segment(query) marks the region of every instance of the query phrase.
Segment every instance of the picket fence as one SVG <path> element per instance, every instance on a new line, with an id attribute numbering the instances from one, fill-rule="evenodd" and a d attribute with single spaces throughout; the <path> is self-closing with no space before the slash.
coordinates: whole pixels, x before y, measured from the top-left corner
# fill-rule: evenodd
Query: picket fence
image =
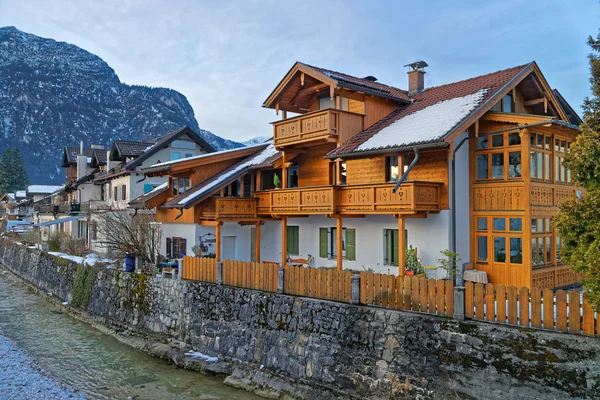
<path id="1" fill-rule="evenodd" d="M 400 276 L 362 272 L 360 282 L 360 304 L 372 305 L 439 315 L 452 316 L 454 312 L 454 288 L 452 280 L 442 280 L 428 279 L 424 277 L 408 276 Z"/>
<path id="2" fill-rule="evenodd" d="M 464 314 L 467 319 L 592 336 L 600 335 L 598 315 L 579 292 L 532 288 L 509 286 L 466 282 L 464 290 Z M 452 317 L 454 313 L 454 283 L 450 280 L 437 280 L 424 278 L 362 272 L 359 281 L 360 295 L 359 304 Z M 321 268 L 308 268 L 300 266 L 284 266 L 283 293 L 293 295 L 348 303 L 352 303 L 352 272 Z M 276 293 L 278 287 L 278 264 L 265 262 L 260 263 L 224 260 L 222 264 L 222 284 Z M 217 283 L 218 268 L 215 259 L 190 257 L 184 257 L 183 279 Z"/>
<path id="3" fill-rule="evenodd" d="M 478 320 L 555 331 L 594 336 L 599 334 L 597 314 L 579 292 L 547 289 L 543 290 L 536 288 L 530 290 L 526 287 L 521 287 L 487 284 L 467 282 L 465 286 L 465 317 Z"/>

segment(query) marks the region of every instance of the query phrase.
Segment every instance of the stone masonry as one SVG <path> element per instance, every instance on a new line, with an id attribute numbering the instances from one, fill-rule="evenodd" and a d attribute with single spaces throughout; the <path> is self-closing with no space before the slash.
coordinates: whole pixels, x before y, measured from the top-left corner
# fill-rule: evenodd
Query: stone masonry
<path id="1" fill-rule="evenodd" d="M 105 319 L 107 325 L 133 331 L 137 334 L 164 338 L 166 342 L 179 344 L 227 362 L 232 368 L 222 370 L 230 375 L 225 381 L 245 387 L 270 387 L 266 394 L 273 397 L 290 395 L 307 398 L 462 398 L 513 399 L 596 398 L 600 397 L 600 339 L 522 329 L 492 324 L 453 321 L 447 318 L 274 294 L 197 282 L 156 277 L 151 278 L 110 269 L 98 268 L 88 311 Z M 0 240 L 0 263 L 26 280 L 63 299 L 70 300 L 76 266 L 41 252 Z"/>

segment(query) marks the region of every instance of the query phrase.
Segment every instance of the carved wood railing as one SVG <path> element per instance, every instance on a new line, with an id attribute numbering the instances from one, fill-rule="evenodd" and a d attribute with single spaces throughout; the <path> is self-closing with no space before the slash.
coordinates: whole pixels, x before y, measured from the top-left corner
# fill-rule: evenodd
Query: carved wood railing
<path id="1" fill-rule="evenodd" d="M 255 218 L 257 214 L 257 207 L 258 199 L 249 197 L 228 197 L 218 198 L 212 197 L 202 202 L 199 206 L 199 217 L 203 219 L 230 218 Z"/>
<path id="2" fill-rule="evenodd" d="M 335 142 L 340 135 L 344 138 L 349 138 L 363 129 L 363 115 L 334 109 L 326 109 L 312 112 L 273 123 L 274 129 L 274 142 L 276 146 L 288 145 L 317 140 L 331 141 Z"/>
<path id="3" fill-rule="evenodd" d="M 254 193 L 258 200 L 258 214 L 322 214 L 338 212 L 342 214 L 389 214 L 406 211 L 440 211 L 440 189 L 443 183 L 431 182 L 412 181 L 403 183 L 396 193 L 392 193 L 395 183 L 389 183 L 365 185 L 327 186 L 286 189 L 279 189 Z"/>
<path id="4" fill-rule="evenodd" d="M 582 274 L 572 271 L 569 266 L 548 266 L 550 267 L 536 268 L 532 270 L 532 287 L 543 289 L 550 289 L 558 287 L 562 287 L 575 284 L 582 281 L 583 277 Z"/>
<path id="5" fill-rule="evenodd" d="M 392 193 L 395 183 L 391 183 L 370 185 L 352 185 L 339 187 L 339 201 L 336 208 L 340 213 L 390 213 L 404 211 L 436 211 L 440 210 L 440 188 L 443 183 L 431 182 L 412 181 L 401 184 L 396 193 Z"/>
<path id="6" fill-rule="evenodd" d="M 333 186 L 326 186 L 322 187 L 317 187 L 286 189 L 278 189 L 269 191 L 257 192 L 255 194 L 258 199 L 258 213 L 287 213 L 291 214 L 298 213 L 310 213 L 314 214 L 327 213 L 333 213 L 335 209 L 335 190 Z"/>

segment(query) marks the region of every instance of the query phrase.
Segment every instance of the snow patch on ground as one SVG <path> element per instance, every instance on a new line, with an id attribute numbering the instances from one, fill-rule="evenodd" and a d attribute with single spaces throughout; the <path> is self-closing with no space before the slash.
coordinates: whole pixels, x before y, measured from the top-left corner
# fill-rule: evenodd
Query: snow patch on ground
<path id="1" fill-rule="evenodd" d="M 101 258 L 97 255 L 92 253 L 87 255 L 86 257 L 75 256 L 64 253 L 58 252 L 48 252 L 48 254 L 63 258 L 74 262 L 79 264 L 83 264 L 87 266 L 94 266 L 97 262 L 108 263 L 113 263 L 113 260 Z"/>
<path id="2" fill-rule="evenodd" d="M 357 150 L 361 151 L 372 150 L 389 147 L 401 147 L 440 139 L 444 136 L 475 109 L 480 103 L 488 89 L 482 89 L 475 93 L 466 96 L 454 98 L 437 103 L 415 112 L 404 117 L 384 128 L 360 145 Z"/>
<path id="3" fill-rule="evenodd" d="M 185 353 L 185 356 L 188 357 L 196 359 L 200 359 L 204 360 L 208 362 L 217 362 L 219 358 L 215 357 L 209 356 L 199 352 L 195 352 L 191 350 L 189 352 Z"/>

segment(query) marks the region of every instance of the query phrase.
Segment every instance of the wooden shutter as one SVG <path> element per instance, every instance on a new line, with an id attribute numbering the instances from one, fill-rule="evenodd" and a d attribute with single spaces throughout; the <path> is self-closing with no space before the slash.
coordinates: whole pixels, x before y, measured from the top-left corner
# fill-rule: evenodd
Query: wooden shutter
<path id="1" fill-rule="evenodd" d="M 328 229 L 326 228 L 320 228 L 319 231 L 319 257 L 324 258 L 328 258 Z"/>
<path id="2" fill-rule="evenodd" d="M 126 185 L 122 185 L 122 196 L 121 200 L 125 200 L 127 199 L 126 192 Z"/>
<path id="3" fill-rule="evenodd" d="M 118 189 L 117 187 L 114 187 L 114 201 L 117 201 Z"/>
<path id="4" fill-rule="evenodd" d="M 288 255 L 291 254 L 296 255 L 300 254 L 299 251 L 299 226 L 287 226 L 287 251 Z"/>
<path id="5" fill-rule="evenodd" d="M 144 184 L 144 193 L 148 193 L 149 192 L 153 189 L 153 185 L 151 184 Z"/>
<path id="6" fill-rule="evenodd" d="M 172 258 L 172 239 L 170 238 L 166 238 L 166 254 L 167 258 Z"/>
<path id="7" fill-rule="evenodd" d="M 353 261 L 357 260 L 356 259 L 356 255 L 355 236 L 355 229 L 346 229 L 346 260 Z"/>
<path id="8" fill-rule="evenodd" d="M 390 231 L 391 230 L 388 229 L 384 230 L 384 241 L 385 245 L 384 260 L 384 265 L 389 265 L 392 259 L 391 254 L 391 246 Z"/>

